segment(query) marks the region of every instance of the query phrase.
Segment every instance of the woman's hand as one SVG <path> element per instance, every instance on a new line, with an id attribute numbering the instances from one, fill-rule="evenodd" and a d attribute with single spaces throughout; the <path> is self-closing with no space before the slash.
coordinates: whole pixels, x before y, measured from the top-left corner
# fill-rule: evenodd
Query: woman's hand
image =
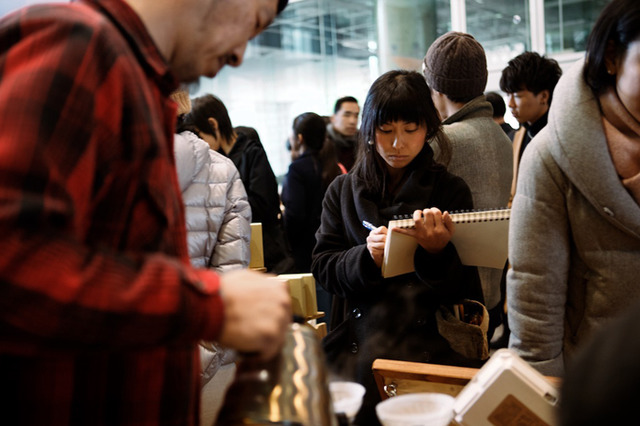
<path id="1" fill-rule="evenodd" d="M 398 232 L 413 236 L 426 251 L 433 254 L 440 252 L 448 243 L 453 235 L 455 227 L 451 217 L 448 212 L 442 213 L 438 208 L 426 208 L 428 209 L 414 211 L 413 216 L 415 224 L 415 228 L 394 228 L 394 232 Z"/>
<path id="2" fill-rule="evenodd" d="M 383 226 L 380 226 L 371 231 L 370 232 L 366 240 L 367 242 L 367 248 L 375 264 L 380 268 L 382 265 L 384 253 L 384 248 L 386 240 L 387 232 L 387 227 Z"/>

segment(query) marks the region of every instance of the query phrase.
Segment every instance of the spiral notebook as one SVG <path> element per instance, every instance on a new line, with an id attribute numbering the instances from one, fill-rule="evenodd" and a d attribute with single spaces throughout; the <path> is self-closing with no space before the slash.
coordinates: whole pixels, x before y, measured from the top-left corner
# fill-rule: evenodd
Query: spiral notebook
<path id="1" fill-rule="evenodd" d="M 463 212 L 450 214 L 456 227 L 451 241 L 454 245 L 463 264 L 467 265 L 488 267 L 500 269 L 504 268 L 508 255 L 508 230 L 510 214 L 510 209 L 491 210 Z M 392 231 L 393 228 L 407 228 L 415 226 L 413 219 L 400 219 L 390 221 L 388 226 L 389 232 L 386 239 L 382 269 L 382 276 L 387 278 L 415 271 L 414 262 L 414 254 L 417 247 L 417 242 L 413 237 Z"/>

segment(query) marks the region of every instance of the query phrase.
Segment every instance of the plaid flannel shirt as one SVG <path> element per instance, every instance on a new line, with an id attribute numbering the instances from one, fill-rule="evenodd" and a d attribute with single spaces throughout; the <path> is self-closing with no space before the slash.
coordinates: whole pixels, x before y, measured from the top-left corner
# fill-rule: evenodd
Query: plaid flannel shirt
<path id="1" fill-rule="evenodd" d="M 192 269 L 189 265 L 184 225 L 184 212 L 173 161 L 172 140 L 176 105 L 167 97 L 178 85 L 138 16 L 121 0 L 85 0 L 77 3 L 33 6 L 11 14 L 0 21 L 0 377 L 5 392 L 0 401 L 0 418 L 9 425 L 198 424 L 199 403 L 199 365 L 196 341 L 217 338 L 222 324 L 223 306 L 218 290 L 218 277 L 211 271 Z"/>

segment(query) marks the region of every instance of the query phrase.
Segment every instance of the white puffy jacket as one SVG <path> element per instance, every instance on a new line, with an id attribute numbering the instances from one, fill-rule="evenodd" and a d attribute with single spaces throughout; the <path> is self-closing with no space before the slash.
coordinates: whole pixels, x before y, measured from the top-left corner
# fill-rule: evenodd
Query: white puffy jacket
<path id="1" fill-rule="evenodd" d="M 186 211 L 186 224 L 189 255 L 193 266 L 212 268 L 220 272 L 248 267 L 250 259 L 250 233 L 251 211 L 246 192 L 236 168 L 232 161 L 209 148 L 208 144 L 190 132 L 186 131 L 174 136 L 174 149 L 177 172 Z"/>
<path id="2" fill-rule="evenodd" d="M 224 156 L 210 149 L 208 144 L 190 132 L 186 131 L 174 136 L 174 149 L 177 172 L 185 208 L 188 249 L 191 262 L 194 266 L 212 268 L 220 272 L 240 268 L 248 267 L 250 259 L 250 233 L 251 211 L 246 192 L 234 163 Z M 203 342 L 200 347 L 200 356 L 203 387 L 216 373 L 220 366 L 233 361 L 233 352 L 225 349 L 213 342 Z"/>

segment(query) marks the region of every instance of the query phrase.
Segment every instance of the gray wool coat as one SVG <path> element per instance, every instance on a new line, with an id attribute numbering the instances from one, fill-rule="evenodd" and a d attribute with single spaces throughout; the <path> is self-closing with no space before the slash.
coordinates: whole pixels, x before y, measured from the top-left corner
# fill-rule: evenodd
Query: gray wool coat
<path id="1" fill-rule="evenodd" d="M 509 235 L 509 257 L 512 267 L 508 275 L 507 290 L 509 322 L 511 329 L 510 347 L 543 374 L 561 376 L 575 351 L 600 327 L 640 297 L 640 207 L 622 185 L 612 163 L 604 133 L 598 102 L 582 78 L 582 60 L 563 75 L 555 90 L 547 125 L 532 141 L 523 155 L 511 217 Z"/>
<path id="2" fill-rule="evenodd" d="M 504 208 L 508 204 L 513 173 L 513 154 L 512 143 L 500 126 L 492 120 L 493 110 L 491 105 L 483 96 L 479 96 L 466 104 L 458 111 L 443 121 L 443 129 L 451 144 L 452 158 L 447 168 L 449 172 L 462 178 L 471 189 L 474 209 L 489 209 Z M 494 308 L 500 302 L 500 286 L 503 270 L 494 268 L 478 267 L 485 303 L 488 309 Z"/>

